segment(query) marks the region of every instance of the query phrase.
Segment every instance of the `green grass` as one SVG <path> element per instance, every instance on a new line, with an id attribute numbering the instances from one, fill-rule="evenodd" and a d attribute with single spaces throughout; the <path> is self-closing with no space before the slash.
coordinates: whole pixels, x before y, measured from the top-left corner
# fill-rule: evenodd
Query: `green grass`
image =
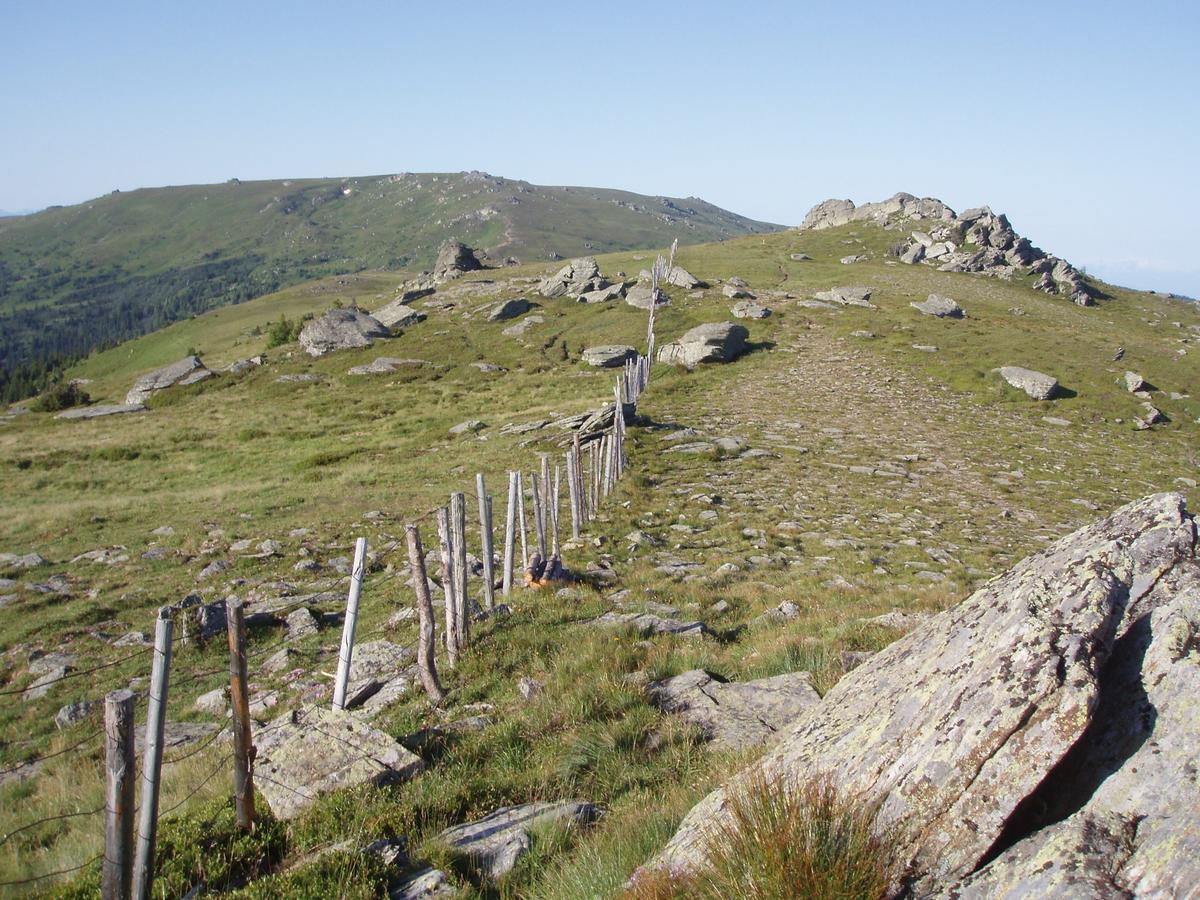
<path id="1" fill-rule="evenodd" d="M 748 324 L 758 349 L 733 365 L 683 372 L 658 368 L 630 436 L 631 472 L 582 541 L 566 548 L 566 564 L 577 572 L 608 554 L 621 580 L 604 592 L 577 585 L 570 596 L 517 592 L 513 617 L 484 624 L 459 670 L 441 672 L 450 696 L 442 712 L 410 693 L 374 723 L 398 738 L 463 715 L 466 704 L 491 703 L 491 726 L 429 744 L 427 772 L 406 785 L 333 794 L 265 839 L 213 860 L 264 874 L 238 889 L 265 896 L 371 895 L 383 875 L 353 852 L 318 855 L 331 844 L 404 837 L 415 866 L 443 862 L 464 897 L 590 897 L 618 895 L 627 877 L 660 847 L 691 805 L 739 764 L 649 704 L 638 683 L 701 667 L 727 679 L 748 679 L 805 669 L 823 693 L 844 673 L 844 653 L 879 650 L 899 634 L 866 621 L 888 611 L 937 612 L 1055 537 L 1138 495 L 1177 487 L 1194 497 L 1196 403 L 1165 392 L 1188 393 L 1197 373 L 1193 306 L 1126 291 L 1090 310 L 998 280 L 886 264 L 880 254 L 896 235 L 863 225 L 810 234 L 787 232 L 683 249 L 679 262 L 705 280 L 743 276 L 775 314 Z M 371 349 L 311 359 L 292 343 L 270 350 L 267 366 L 158 396 L 147 414 L 82 422 L 31 412 L 0 423 L 0 551 L 43 553 L 52 565 L 17 577 L 0 629 L 5 691 L 26 686 L 29 649 L 70 649 L 80 670 L 106 663 L 94 677 L 65 680 L 41 700 L 0 704 L 0 769 L 84 741 L 99 719 L 57 732 L 54 711 L 147 675 L 147 657 L 108 643 L 129 630 L 149 631 L 156 608 L 198 589 L 206 598 L 275 596 L 277 581 L 341 596 L 346 583 L 329 569 L 311 575 L 293 571 L 302 554 L 326 563 L 364 534 L 380 557 L 366 584 L 360 632 L 411 643 L 415 626 L 383 627 L 394 610 L 411 603 L 401 529 L 485 473 L 500 523 L 506 470 L 534 467 L 538 452 L 560 452 L 561 431 L 500 435 L 500 426 L 589 410 L 611 397 L 611 378 L 579 364 L 582 347 L 643 340 L 646 314 L 621 303 L 593 307 L 531 294 L 544 263 L 469 278 L 444 290 L 458 305 Z M 200 316 L 92 357 L 71 372 L 99 402 L 119 401 L 136 376 L 196 348 L 213 367 L 264 351 L 269 324 L 355 300 L 373 310 L 392 297 L 399 275 L 376 273 L 315 282 Z M 593 828 L 540 835 L 531 857 L 500 885 L 486 885 L 436 844 L 440 830 L 511 803 L 571 797 L 599 802 L 606 813 Z M 48 762 L 34 779 L 0 788 L 0 834 L 42 815 L 93 808 L 101 797 L 99 738 Z M 83 863 L 100 848 L 97 816 L 51 823 L 0 846 L 0 881 Z M 606 595 L 620 588 L 632 610 L 654 600 L 710 625 L 712 637 L 688 641 L 595 631 L 584 622 L 615 607 Z M 180 834 L 204 824 L 228 794 L 228 773 L 201 784 L 223 761 L 215 748 L 167 771 L 165 806 L 177 803 Z M 178 649 L 169 718 L 204 720 L 191 703 L 224 682 L 225 657 L 220 643 Z M 727 319 L 730 304 L 716 289 L 677 291 L 659 317 L 660 343 L 701 322 Z M 1054 373 L 1076 395 L 1038 404 L 1010 390 L 990 369 L 1010 363 Z M 524 294 L 547 320 L 518 341 L 473 313 L 488 302 Z M 687 425 L 710 437 L 737 436 L 769 457 L 668 453 L 667 434 Z M 1143 373 L 1172 421 L 1147 433 L 1129 427 L 1139 404 L 1116 381 L 1127 367 Z M 870 284 L 878 310 L 807 310 L 794 302 L 836 284 Z M 299 666 L 318 684 L 333 666 L 338 628 L 299 643 Z M 926 319 L 908 306 L 934 290 L 957 298 L 970 317 L 961 323 Z M 375 378 L 347 376 L 347 369 L 382 355 L 426 359 L 432 364 Z M 282 556 L 258 561 L 226 552 L 233 540 L 280 540 Z M 304 686 L 252 671 L 257 687 L 282 691 L 279 711 L 299 704 Z M 606 274 L 649 267 L 652 253 L 632 251 L 600 258 Z M 131 559 L 115 566 L 69 562 L 79 553 L 120 545 Z M 667 578 L 656 569 L 669 554 L 701 566 L 694 581 Z M 164 863 L 181 886 L 196 862 L 180 847 Z M 201 584 L 194 577 L 214 557 L 234 560 L 231 571 Z M 528 703 L 515 690 L 522 675 L 545 681 L 547 693 Z M 54 572 L 68 575 L 70 596 L 33 591 Z M 479 436 L 450 437 L 448 428 L 470 418 L 488 423 Z M 800 611 L 785 623 L 756 620 L 786 600 Z M 850 267 L 836 262 L 858 240 L 873 259 Z M 283 638 L 277 627 L 252 634 L 252 655 Z M 652 533 L 658 546 L 630 549 L 624 537 L 636 528 Z M 276 384 L 281 373 L 319 374 L 318 384 Z M 508 372 L 486 375 L 469 364 L 486 359 Z M 160 561 L 141 558 L 153 544 L 170 554 Z M 1072 420 L 1069 428 L 1044 423 L 1047 414 Z"/>

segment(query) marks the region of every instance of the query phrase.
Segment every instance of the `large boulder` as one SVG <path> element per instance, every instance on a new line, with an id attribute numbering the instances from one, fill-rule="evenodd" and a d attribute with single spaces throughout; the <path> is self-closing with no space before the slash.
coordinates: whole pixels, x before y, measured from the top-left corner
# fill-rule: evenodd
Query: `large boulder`
<path id="1" fill-rule="evenodd" d="M 637 352 L 633 347 L 625 345 L 605 345 L 587 348 L 583 351 L 581 358 L 583 362 L 591 366 L 611 368 L 618 368 L 636 357 Z"/>
<path id="2" fill-rule="evenodd" d="M 371 346 L 374 339 L 391 336 L 390 329 L 370 315 L 358 309 L 339 308 L 331 310 L 321 317 L 307 324 L 299 334 L 299 342 L 311 356 L 320 356 L 330 351 L 361 348 Z"/>
<path id="3" fill-rule="evenodd" d="M 625 295 L 625 300 L 627 304 L 636 308 L 648 310 L 653 306 L 661 306 L 669 303 L 669 296 L 661 290 L 656 290 L 649 284 L 640 283 L 628 289 Z"/>
<path id="4" fill-rule="evenodd" d="M 211 376 L 212 372 L 204 366 L 199 357 L 192 355 L 171 364 L 138 377 L 126 395 L 125 406 L 132 407 L 144 404 L 154 393 L 173 386 L 183 386 L 195 383 Z"/>
<path id="5" fill-rule="evenodd" d="M 937 198 L 920 198 L 901 191 L 886 200 L 857 206 L 849 200 L 831 199 L 819 203 L 809 211 L 800 227 L 806 229 L 820 229 L 839 226 L 855 221 L 867 221 L 882 225 L 915 219 L 926 220 L 950 220 L 954 218 L 954 211 Z"/>
<path id="6" fill-rule="evenodd" d="M 747 350 L 748 331 L 744 326 L 727 322 L 703 324 L 688 331 L 677 341 L 664 345 L 660 350 L 658 356 L 660 362 L 693 368 L 701 363 L 718 362 L 731 362 Z"/>
<path id="7" fill-rule="evenodd" d="M 475 868 L 488 877 L 498 878 L 509 872 L 532 845 L 532 835 L 535 830 L 555 825 L 566 827 L 590 823 L 599 816 L 599 809 L 591 803 L 575 800 L 566 800 L 555 802 L 538 802 L 498 809 L 480 820 L 450 828 L 441 833 L 440 840 L 467 856 Z"/>
<path id="8" fill-rule="evenodd" d="M 863 308 L 876 309 L 875 305 L 869 301 L 873 291 L 869 288 L 860 286 L 837 286 L 821 292 L 817 292 L 814 296 L 819 301 Z"/>
<path id="9" fill-rule="evenodd" d="M 308 808 L 322 795 L 341 788 L 364 784 L 380 784 L 409 779 L 424 770 L 425 763 L 392 737 L 365 724 L 352 714 L 323 707 L 314 707 L 303 711 L 289 712 L 255 733 L 256 763 L 256 789 L 262 793 L 278 819 L 292 819 Z"/>
<path id="10" fill-rule="evenodd" d="M 711 742 L 718 747 L 739 750 L 761 745 L 774 739 L 780 731 L 804 712 L 820 702 L 820 697 L 812 686 L 809 672 L 797 672 L 746 682 L 722 682 L 703 670 L 693 670 L 649 685 L 648 694 L 660 708 L 700 727 Z"/>
<path id="11" fill-rule="evenodd" d="M 489 308 L 487 317 L 489 321 L 504 321 L 516 318 L 528 312 L 532 307 L 528 299 L 521 297 L 501 301 Z"/>
<path id="12" fill-rule="evenodd" d="M 704 287 L 705 283 L 680 266 L 676 265 L 670 268 L 666 275 L 666 282 L 674 286 L 690 290 L 695 288 Z"/>
<path id="13" fill-rule="evenodd" d="M 1196 527 L 1178 493 L 1147 497 L 1031 556 L 951 610 L 934 617 L 850 672 L 809 712 L 800 716 L 767 754 L 693 809 L 653 866 L 688 872 L 702 866 L 708 838 L 729 821 L 727 797 L 757 778 L 792 783 L 828 777 L 846 796 L 878 804 L 878 826 L 891 830 L 896 862 L 907 867 L 907 888 L 914 896 L 959 895 L 960 880 L 978 896 L 1178 896 L 1200 883 L 1200 820 L 1194 760 L 1200 727 L 1194 696 L 1200 681 L 1200 569 L 1196 561 Z M 1106 890 L 1089 893 L 1083 880 L 1107 866 Z"/>
<path id="14" fill-rule="evenodd" d="M 464 273 L 482 269 L 483 265 L 478 258 L 475 251 L 461 242 L 447 239 L 440 247 L 434 268 L 434 278 L 438 280 L 446 280 L 455 278 Z"/>
<path id="15" fill-rule="evenodd" d="M 1000 374 L 1011 386 L 1025 392 L 1033 400 L 1045 400 L 1052 399 L 1057 392 L 1059 384 L 1056 378 L 1030 369 L 1014 366 L 1000 367 Z"/>

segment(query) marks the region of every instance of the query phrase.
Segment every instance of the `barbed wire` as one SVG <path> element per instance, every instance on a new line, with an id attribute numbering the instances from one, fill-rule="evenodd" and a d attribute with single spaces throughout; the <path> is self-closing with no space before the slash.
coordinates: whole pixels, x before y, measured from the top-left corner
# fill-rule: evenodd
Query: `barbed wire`
<path id="1" fill-rule="evenodd" d="M 35 683 L 39 687 L 49 687 L 60 683 L 64 681 L 92 674 L 95 672 L 114 667 L 153 650 L 153 646 L 148 646 L 128 655 L 82 670 L 72 670 L 57 678 L 47 682 Z M 7 689 L 0 692 L 0 696 L 9 696 L 24 693 L 34 685 L 32 684 L 24 688 L 16 689 Z"/>
<path id="2" fill-rule="evenodd" d="M 46 823 L 80 817 L 95 815 L 106 810 L 106 803 L 103 803 L 95 809 L 53 815 L 44 817 L 21 826 L 5 834 L 0 840 L 0 846 L 6 844 L 12 837 Z"/>
<path id="3" fill-rule="evenodd" d="M 231 752 L 220 760 L 215 768 L 194 788 L 181 800 L 164 810 L 160 810 L 158 814 L 160 818 L 173 812 L 178 809 L 189 801 L 221 771 L 229 762 L 233 761 L 233 753 Z"/>
<path id="4" fill-rule="evenodd" d="M 0 777 L 18 771 L 23 768 L 63 755 L 79 748 L 93 740 L 104 733 L 105 728 L 101 727 L 73 745 L 30 759 L 25 760 L 13 766 L 0 770 Z"/>

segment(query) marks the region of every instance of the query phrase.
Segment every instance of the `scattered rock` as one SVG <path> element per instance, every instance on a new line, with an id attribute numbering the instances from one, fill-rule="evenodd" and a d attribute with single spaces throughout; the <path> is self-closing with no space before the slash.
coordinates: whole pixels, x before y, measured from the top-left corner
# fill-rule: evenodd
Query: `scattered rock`
<path id="1" fill-rule="evenodd" d="M 755 302 L 748 300 L 744 300 L 739 302 L 732 307 L 732 314 L 735 318 L 744 319 L 763 319 L 768 317 L 772 314 L 770 309 Z"/>
<path id="2" fill-rule="evenodd" d="M 232 564 L 226 560 L 220 559 L 211 562 L 202 569 L 196 576 L 196 581 L 204 581 L 214 576 L 219 575 L 231 568 Z"/>
<path id="3" fill-rule="evenodd" d="M 487 427 L 486 423 L 480 420 L 471 419 L 460 423 L 450 428 L 448 433 L 454 436 L 460 436 L 466 434 L 474 434 L 485 429 Z"/>
<path id="4" fill-rule="evenodd" d="M 1024 391 L 1033 400 L 1045 400 L 1052 399 L 1057 392 L 1059 385 L 1057 380 L 1051 376 L 1029 369 L 1013 366 L 1005 366 L 999 370 L 1002 377 L 1013 387 Z"/>
<path id="5" fill-rule="evenodd" d="M 9 553 L 0 553 L 0 571 L 12 572 L 21 571 L 48 565 L 49 561 L 37 553 L 30 553 L 21 555 Z"/>
<path id="6" fill-rule="evenodd" d="M 634 347 L 623 345 L 604 345 L 595 347 L 587 348 L 583 352 L 581 358 L 584 363 L 594 367 L 617 368 L 622 367 L 627 362 L 636 358 L 637 352 Z"/>
<path id="7" fill-rule="evenodd" d="M 911 306 L 926 315 L 942 318 L 963 318 L 965 314 L 962 308 L 955 300 L 936 293 L 931 293 L 925 302 L 911 302 Z"/>
<path id="8" fill-rule="evenodd" d="M 85 419 L 133 413 L 145 412 L 148 408 L 141 403 L 133 404 L 126 404 L 114 405 L 100 405 L 71 408 L 58 413 L 54 418 L 61 419 Z"/>
<path id="9" fill-rule="evenodd" d="M 517 686 L 518 691 L 525 700 L 532 700 L 537 696 L 544 692 L 544 684 L 539 680 L 528 677 L 523 677 L 518 680 Z"/>
<path id="10" fill-rule="evenodd" d="M 444 872 L 429 867 L 407 876 L 388 888 L 388 900 L 427 900 L 427 898 L 449 898 L 455 896 L 458 892 L 450 883 Z"/>
<path id="11" fill-rule="evenodd" d="M 543 316 L 539 315 L 529 315 L 517 323 L 502 330 L 502 335 L 513 337 L 518 337 L 523 336 L 532 326 L 543 324 L 545 320 Z"/>
<path id="12" fill-rule="evenodd" d="M 608 628 L 629 628 L 641 634 L 669 634 L 684 637 L 701 637 L 707 630 L 701 621 L 683 622 L 675 619 L 665 618 L 646 613 L 623 613 L 609 612 L 592 621 L 593 626 Z"/>
<path id="13" fill-rule="evenodd" d="M 419 323 L 427 318 L 425 314 L 412 308 L 399 298 L 389 303 L 372 314 L 373 318 L 390 331 L 394 335 L 399 331 Z"/>
<path id="14" fill-rule="evenodd" d="M 434 278 L 439 281 L 451 280 L 465 273 L 483 269 L 483 265 L 477 256 L 476 251 L 459 241 L 447 240 L 440 246 L 433 272 Z"/>
<path id="15" fill-rule="evenodd" d="M 308 373 L 292 373 L 278 376 L 275 380 L 276 383 L 318 383 L 322 380 L 319 375 Z"/>
<path id="16" fill-rule="evenodd" d="M 626 286 L 622 281 L 608 286 L 592 291 L 582 293 L 578 295 L 577 300 L 582 303 L 601 303 L 611 301 L 625 296 L 626 290 Z"/>
<path id="17" fill-rule="evenodd" d="M 628 289 L 625 295 L 625 300 L 627 304 L 639 309 L 649 310 L 652 305 L 662 306 L 669 304 L 669 298 L 662 290 L 656 291 L 648 284 L 639 284 Z"/>
<path id="18" fill-rule="evenodd" d="M 578 296 L 608 287 L 608 281 L 601 277 L 599 267 L 594 257 L 582 257 L 572 259 L 555 274 L 543 280 L 538 286 L 538 290 L 546 299 L 565 296 Z"/>
<path id="19" fill-rule="evenodd" d="M 198 696 L 194 702 L 193 708 L 200 712 L 220 717 L 224 716 L 228 709 L 227 687 L 219 687 Z"/>
<path id="20" fill-rule="evenodd" d="M 98 701 L 83 700 L 63 705 L 55 716 L 55 724 L 60 730 L 65 729 L 87 718 L 93 711 L 103 705 Z"/>
<path id="21" fill-rule="evenodd" d="M 184 386 L 198 382 L 213 375 L 203 364 L 198 357 L 193 355 L 138 377 L 126 396 L 125 406 L 130 407 L 142 405 L 155 393 L 173 386 Z"/>
<path id="22" fill-rule="evenodd" d="M 404 368 L 411 368 L 420 367 L 428 364 L 427 360 L 384 357 L 379 357 L 370 363 L 352 367 L 346 373 L 350 375 L 363 375 L 386 374 L 392 373 Z"/>
<path id="23" fill-rule="evenodd" d="M 878 308 L 869 301 L 873 291 L 869 288 L 858 286 L 840 286 L 831 288 L 826 291 L 818 292 L 814 295 L 817 301 L 842 305 L 873 309 Z"/>
<path id="24" fill-rule="evenodd" d="M 306 607 L 301 607 L 289 613 L 285 618 L 286 640 L 291 641 L 296 641 L 315 634 L 319 632 L 318 622 L 311 612 Z"/>
<path id="25" fill-rule="evenodd" d="M 812 686 L 810 672 L 797 672 L 746 682 L 722 682 L 703 670 L 693 670 L 649 685 L 648 692 L 651 698 L 665 712 L 676 714 L 702 728 L 709 740 L 723 749 L 746 749 L 774 739 L 778 732 L 820 701 L 820 697 Z"/>
<path id="26" fill-rule="evenodd" d="M 1129 392 L 1134 393 L 1144 390 L 1146 384 L 1144 378 L 1139 374 L 1128 370 L 1123 377 L 1126 388 Z"/>
<path id="27" fill-rule="evenodd" d="M 487 317 L 488 321 L 504 321 L 516 318 L 528 312 L 532 307 L 528 299 L 521 297 L 501 301 L 490 308 Z"/>

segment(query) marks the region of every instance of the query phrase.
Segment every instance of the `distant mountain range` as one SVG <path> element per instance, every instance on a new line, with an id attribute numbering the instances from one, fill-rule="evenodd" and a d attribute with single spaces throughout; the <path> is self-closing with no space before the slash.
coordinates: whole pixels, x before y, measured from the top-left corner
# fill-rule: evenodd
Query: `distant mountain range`
<path id="1" fill-rule="evenodd" d="M 677 236 L 683 244 L 779 230 L 780 226 L 743 217 L 696 198 L 674 198 L 587 187 L 547 187 L 477 172 L 244 182 L 143 189 L 0 221 L 0 391 L 11 398 L 13 381 L 44 383 L 47 368 L 211 308 L 245 300 L 315 277 L 374 269 L 418 269 L 432 265 L 441 242 L 454 237 L 480 250 L 497 266 L 510 257 L 525 261 L 668 245 Z"/>

